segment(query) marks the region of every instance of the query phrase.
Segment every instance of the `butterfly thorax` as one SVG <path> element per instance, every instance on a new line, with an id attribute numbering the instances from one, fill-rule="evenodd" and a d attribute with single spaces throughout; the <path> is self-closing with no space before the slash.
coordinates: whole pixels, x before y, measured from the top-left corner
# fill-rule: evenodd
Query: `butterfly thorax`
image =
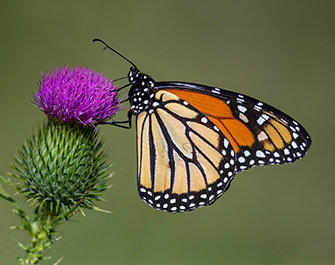
<path id="1" fill-rule="evenodd" d="M 128 94 L 129 100 L 131 107 L 131 112 L 135 115 L 143 111 L 150 109 L 151 108 L 154 95 L 154 81 L 151 77 L 147 75 L 142 73 L 135 68 L 131 68 L 128 75 L 129 82 L 132 84 Z"/>

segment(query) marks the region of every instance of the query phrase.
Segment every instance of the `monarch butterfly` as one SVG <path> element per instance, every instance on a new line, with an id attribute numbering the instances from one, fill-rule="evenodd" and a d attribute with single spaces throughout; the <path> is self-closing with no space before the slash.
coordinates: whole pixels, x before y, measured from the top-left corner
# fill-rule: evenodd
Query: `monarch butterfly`
<path id="1" fill-rule="evenodd" d="M 266 165 L 290 163 L 303 157 L 311 144 L 311 139 L 308 133 L 299 123 L 283 112 L 267 104 L 251 97 L 219 88 L 198 84 L 182 82 L 157 82 L 148 75 L 139 71 L 134 63 L 99 39 L 94 39 L 121 56 L 132 65 L 128 74 L 129 83 L 121 88 L 130 86 L 128 97 L 125 101 L 129 101 L 130 107 L 127 121 L 103 122 L 121 127 L 130 128 L 132 115 L 136 116 L 137 140 L 137 179 L 139 196 L 152 207 L 161 210 L 171 212 L 182 212 L 213 204 L 229 187 L 236 173 L 258 165 Z"/>

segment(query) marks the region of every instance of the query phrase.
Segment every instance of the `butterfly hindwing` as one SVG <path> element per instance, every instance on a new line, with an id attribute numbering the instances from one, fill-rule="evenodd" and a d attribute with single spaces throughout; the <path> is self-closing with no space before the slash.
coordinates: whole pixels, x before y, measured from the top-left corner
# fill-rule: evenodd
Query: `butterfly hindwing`
<path id="1" fill-rule="evenodd" d="M 178 82 L 160 82 L 155 85 L 157 90 L 166 90 L 188 102 L 217 126 L 220 130 L 228 139 L 236 153 L 236 171 L 244 170 L 257 165 L 280 164 L 292 162 L 303 157 L 311 144 L 311 140 L 305 129 L 296 121 L 284 113 L 269 105 L 248 96 L 217 88 L 188 83 Z"/>
<path id="2" fill-rule="evenodd" d="M 139 113 L 136 120 L 137 126 L 138 174 L 138 188 L 140 197 L 151 206 L 158 209 L 173 212 L 185 211 L 211 204 L 228 189 L 235 173 L 236 154 L 228 139 L 224 136 L 216 125 L 194 107 L 174 94 L 163 90 L 156 92 L 151 110 Z"/>

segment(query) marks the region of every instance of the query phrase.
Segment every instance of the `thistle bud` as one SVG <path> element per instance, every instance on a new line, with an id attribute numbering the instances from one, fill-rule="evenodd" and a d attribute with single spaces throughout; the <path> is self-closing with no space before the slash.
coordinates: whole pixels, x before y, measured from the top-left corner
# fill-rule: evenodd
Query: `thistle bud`
<path id="1" fill-rule="evenodd" d="M 96 130 L 91 127 L 85 127 L 78 125 L 62 123 L 55 121 L 49 120 L 36 134 L 29 138 L 17 156 L 14 165 L 15 171 L 13 175 L 19 180 L 17 188 L 36 208 L 37 211 L 45 215 L 57 216 L 66 213 L 74 207 L 85 208 L 92 208 L 94 205 L 94 201 L 100 199 L 103 191 L 107 188 L 107 180 L 109 176 L 108 168 L 102 148 L 102 145 L 97 136 Z"/>

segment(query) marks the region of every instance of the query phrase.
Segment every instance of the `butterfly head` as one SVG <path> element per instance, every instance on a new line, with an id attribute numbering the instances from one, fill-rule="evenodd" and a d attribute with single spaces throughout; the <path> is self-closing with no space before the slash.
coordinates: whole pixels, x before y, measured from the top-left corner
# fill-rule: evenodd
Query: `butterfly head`
<path id="1" fill-rule="evenodd" d="M 137 114 L 143 111 L 147 110 L 151 107 L 154 95 L 154 87 L 155 81 L 148 75 L 141 72 L 135 67 L 131 67 L 128 76 L 128 81 L 132 84 L 129 93 L 129 99 L 131 106 L 131 110 L 133 114 Z"/>

